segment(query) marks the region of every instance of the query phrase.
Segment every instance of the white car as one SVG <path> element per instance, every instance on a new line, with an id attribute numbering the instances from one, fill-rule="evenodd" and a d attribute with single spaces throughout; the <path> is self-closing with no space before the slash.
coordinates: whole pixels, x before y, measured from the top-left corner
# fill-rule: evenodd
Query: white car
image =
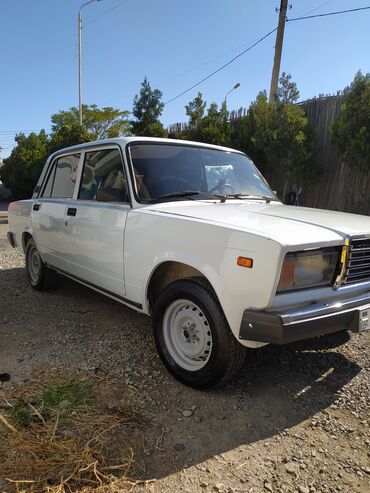
<path id="1" fill-rule="evenodd" d="M 283 344 L 346 329 L 357 332 L 369 330 L 370 292 L 370 217 L 284 205 L 275 195 L 249 158 L 236 150 L 205 144 L 165 139 L 132 137 L 113 139 L 75 146 L 57 152 L 48 159 L 31 199 L 11 203 L 9 207 L 9 242 L 26 256 L 27 277 L 32 287 L 41 290 L 53 287 L 60 273 L 139 311 L 152 316 L 156 345 L 164 364 L 183 383 L 199 388 L 204 388 L 223 383 L 239 369 L 244 359 L 245 347 L 257 348 L 268 343 Z"/>

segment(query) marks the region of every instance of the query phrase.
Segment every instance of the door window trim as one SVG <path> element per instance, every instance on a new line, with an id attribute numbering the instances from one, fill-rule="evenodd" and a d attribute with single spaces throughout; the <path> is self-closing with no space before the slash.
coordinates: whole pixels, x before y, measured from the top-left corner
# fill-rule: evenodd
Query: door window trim
<path id="1" fill-rule="evenodd" d="M 125 149 L 128 169 L 131 179 L 133 196 L 136 202 L 139 206 L 157 203 L 155 201 L 142 199 L 139 196 L 135 175 L 135 170 L 133 160 L 131 154 L 131 147 L 138 145 L 157 145 L 176 146 L 194 148 L 201 149 L 199 150 L 206 149 L 221 152 L 227 152 L 231 154 L 240 154 L 245 156 L 250 159 L 248 155 L 243 152 L 236 149 L 227 149 L 215 147 L 211 144 L 208 145 L 204 143 L 184 141 L 184 143 L 180 142 L 159 141 L 153 140 L 154 141 L 142 140 L 133 140 L 135 141 L 130 141 L 126 144 Z M 262 176 L 254 162 L 252 161 L 259 174 Z"/>
<path id="2" fill-rule="evenodd" d="M 132 201 L 130 187 L 128 180 L 128 173 L 126 172 L 126 168 L 121 146 L 117 144 L 99 144 L 81 149 L 81 155 L 79 165 L 79 169 L 76 178 L 76 184 L 74 196 L 73 198 L 78 202 L 83 202 L 87 204 L 112 204 L 132 207 Z M 106 151 L 113 150 L 118 150 L 121 160 L 122 171 L 123 171 L 126 182 L 127 194 L 128 200 L 124 202 L 108 202 L 78 198 L 82 184 L 82 180 L 85 163 L 85 157 L 86 153 L 102 151 Z"/>
<path id="3" fill-rule="evenodd" d="M 79 172 L 81 164 L 82 150 L 77 150 L 74 152 L 67 152 L 61 153 L 55 156 L 51 161 L 46 172 L 38 195 L 38 199 L 57 200 L 73 200 L 75 196 L 76 186 L 78 182 Z M 77 154 L 81 155 L 80 156 L 78 162 L 76 176 L 76 180 L 74 186 L 72 197 L 44 197 L 43 195 L 47 186 L 49 179 L 54 170 L 53 184 L 52 185 L 51 192 L 53 191 L 56 173 L 56 168 L 55 163 L 61 158 L 69 156 L 73 156 Z"/>

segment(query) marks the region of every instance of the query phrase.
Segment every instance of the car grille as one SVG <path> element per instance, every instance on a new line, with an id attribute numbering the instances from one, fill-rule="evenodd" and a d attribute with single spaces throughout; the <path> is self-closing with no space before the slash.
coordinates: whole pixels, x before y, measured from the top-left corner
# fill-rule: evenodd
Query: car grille
<path id="1" fill-rule="evenodd" d="M 350 245 L 347 271 L 345 277 L 343 284 L 345 285 L 370 281 L 370 239 L 358 238 L 360 239 L 352 239 Z"/>

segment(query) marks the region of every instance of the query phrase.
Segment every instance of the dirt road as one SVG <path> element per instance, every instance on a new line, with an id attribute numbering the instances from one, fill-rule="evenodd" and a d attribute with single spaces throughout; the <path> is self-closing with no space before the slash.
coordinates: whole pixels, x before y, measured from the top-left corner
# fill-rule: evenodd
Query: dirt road
<path id="1" fill-rule="evenodd" d="M 13 382 L 26 381 L 40 365 L 76 372 L 87 371 L 108 373 L 122 380 L 135 391 L 137 405 L 144 408 L 149 418 L 136 443 L 135 454 L 138 466 L 134 472 L 138 480 L 155 480 L 144 485 L 138 484 L 133 491 L 174 492 L 291 492 L 306 493 L 333 492 L 370 493 L 370 354 L 370 334 L 351 336 L 341 334 L 283 347 L 267 347 L 249 352 L 246 363 L 236 381 L 219 391 L 201 392 L 186 388 L 168 375 L 156 354 L 152 337 L 150 319 L 70 281 L 64 280 L 56 291 L 41 293 L 33 291 L 26 283 L 23 258 L 6 244 L 7 221 L 0 218 L 0 372 L 10 372 Z"/>

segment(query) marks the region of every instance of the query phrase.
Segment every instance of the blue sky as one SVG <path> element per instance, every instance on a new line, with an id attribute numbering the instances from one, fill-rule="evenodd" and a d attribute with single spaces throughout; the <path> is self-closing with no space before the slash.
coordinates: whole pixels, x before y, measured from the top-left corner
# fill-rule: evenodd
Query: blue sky
<path id="1" fill-rule="evenodd" d="M 111 106 L 131 110 L 133 97 L 139 91 L 141 82 L 146 74 L 152 86 L 161 89 L 165 101 L 175 96 L 220 66 L 277 25 L 279 0 L 102 0 L 87 6 L 83 11 L 84 26 L 83 77 L 84 103 Z M 0 103 L 0 147 L 5 148 L 1 155 L 5 158 L 11 150 L 15 131 L 50 129 L 50 114 L 78 104 L 77 73 L 77 10 L 84 0 L 0 0 L 0 11 L 2 45 L 1 56 Z M 360 12 L 289 23 L 286 27 L 281 71 L 290 72 L 298 85 L 303 100 L 322 93 L 333 93 L 349 84 L 357 71 L 370 72 L 370 10 Z M 165 107 L 162 120 L 165 125 L 186 120 L 184 106 L 200 90 L 208 102 L 221 102 L 226 92 L 237 82 L 242 85 L 228 96 L 229 109 L 247 106 L 260 90 L 269 88 L 272 66 L 275 34 L 203 84 Z M 315 14 L 370 5 L 370 0 L 290 0 L 292 6 L 287 18 L 302 16 L 311 11 Z"/>

